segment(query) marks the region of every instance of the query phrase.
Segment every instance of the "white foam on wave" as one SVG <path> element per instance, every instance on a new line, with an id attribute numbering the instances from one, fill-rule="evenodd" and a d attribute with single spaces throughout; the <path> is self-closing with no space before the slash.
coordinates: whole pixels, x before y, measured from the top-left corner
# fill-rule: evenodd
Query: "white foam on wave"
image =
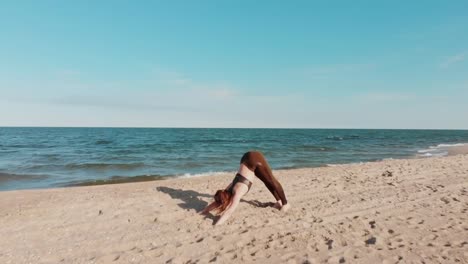
<path id="1" fill-rule="evenodd" d="M 344 163 L 334 164 L 326 164 L 326 167 L 339 167 L 345 165 L 361 165 L 367 162 L 363 162 L 361 161 L 359 162 Z"/>
<path id="2" fill-rule="evenodd" d="M 230 173 L 233 174 L 236 172 L 222 171 L 215 171 L 217 172 L 212 172 L 198 173 L 194 174 L 186 173 L 182 175 L 178 175 L 175 177 L 182 178 L 190 178 L 197 177 L 212 176 L 228 174 Z"/>
<path id="3" fill-rule="evenodd" d="M 464 146 L 467 144 L 463 143 L 459 143 L 455 144 L 440 144 L 436 146 L 439 147 L 448 147 L 446 148 L 455 147 Z"/>
<path id="4" fill-rule="evenodd" d="M 426 157 L 440 157 L 447 156 L 448 154 L 448 152 L 442 152 L 438 153 L 425 153 L 419 156 Z"/>
<path id="5" fill-rule="evenodd" d="M 418 150 L 417 152 L 419 153 L 418 156 L 423 157 L 440 157 L 447 156 L 449 152 L 448 150 L 451 148 L 458 147 L 467 146 L 468 144 L 464 143 L 457 143 L 455 144 L 439 144 L 436 146 L 431 146 L 427 149 Z"/>

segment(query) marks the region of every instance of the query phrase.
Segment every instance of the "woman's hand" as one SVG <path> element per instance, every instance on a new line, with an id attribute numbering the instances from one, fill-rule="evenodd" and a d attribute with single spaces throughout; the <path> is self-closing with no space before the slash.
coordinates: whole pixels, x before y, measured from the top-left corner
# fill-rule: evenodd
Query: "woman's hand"
<path id="1" fill-rule="evenodd" d="M 210 211 L 218 207 L 219 206 L 217 202 L 215 202 L 217 201 L 213 202 L 206 207 L 201 211 L 198 213 L 202 215 L 205 214 L 209 213 Z"/>

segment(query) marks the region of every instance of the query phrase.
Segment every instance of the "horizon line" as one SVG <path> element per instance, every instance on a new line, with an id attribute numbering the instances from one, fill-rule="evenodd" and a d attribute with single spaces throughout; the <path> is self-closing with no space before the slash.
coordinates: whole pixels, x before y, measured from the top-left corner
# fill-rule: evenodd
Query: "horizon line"
<path id="1" fill-rule="evenodd" d="M 330 130 L 334 129 L 335 130 L 445 130 L 468 131 L 468 128 L 367 128 L 355 128 L 333 127 L 325 127 L 327 128 L 313 127 L 182 127 L 184 126 L 176 127 L 167 127 L 163 126 L 159 127 L 155 126 L 142 127 L 134 126 L 136 127 L 126 126 L 1 126 L 0 124 L 0 128 L 112 128 L 135 129 L 278 129 L 276 130 L 285 129 L 298 130 L 303 129 Z"/>

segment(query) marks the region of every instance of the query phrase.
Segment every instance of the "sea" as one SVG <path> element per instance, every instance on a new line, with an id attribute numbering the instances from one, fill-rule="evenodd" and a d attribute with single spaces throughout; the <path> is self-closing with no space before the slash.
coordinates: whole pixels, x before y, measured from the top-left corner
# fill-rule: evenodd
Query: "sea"
<path id="1" fill-rule="evenodd" d="M 450 147 L 468 144 L 468 130 L 392 130 L 360 129 L 272 129 L 188 128 L 58 128 L 36 127 L 0 127 L 0 190 L 51 188 L 165 179 L 179 177 L 197 177 L 237 171 L 242 154 L 250 150 L 262 151 L 273 169 L 285 169 L 306 168 L 393 159 L 445 156 Z"/>

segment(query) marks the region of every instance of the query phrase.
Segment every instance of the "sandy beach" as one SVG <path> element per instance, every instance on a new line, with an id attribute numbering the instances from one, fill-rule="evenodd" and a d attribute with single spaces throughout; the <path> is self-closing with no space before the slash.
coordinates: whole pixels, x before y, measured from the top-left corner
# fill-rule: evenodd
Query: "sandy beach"
<path id="1" fill-rule="evenodd" d="M 273 172 L 283 185 L 292 207 L 288 212 L 284 213 L 270 207 L 273 197 L 258 179 L 230 220 L 224 226 L 213 226 L 214 216 L 204 217 L 196 213 L 209 203 L 216 189 L 224 188 L 232 178 L 232 174 L 193 178 L 110 185 L 67 188 L 0 192 L 0 263 L 249 263 L 253 262 L 264 263 L 468 263 L 468 154 L 439 158 L 394 160 L 309 169 L 279 170 Z"/>

